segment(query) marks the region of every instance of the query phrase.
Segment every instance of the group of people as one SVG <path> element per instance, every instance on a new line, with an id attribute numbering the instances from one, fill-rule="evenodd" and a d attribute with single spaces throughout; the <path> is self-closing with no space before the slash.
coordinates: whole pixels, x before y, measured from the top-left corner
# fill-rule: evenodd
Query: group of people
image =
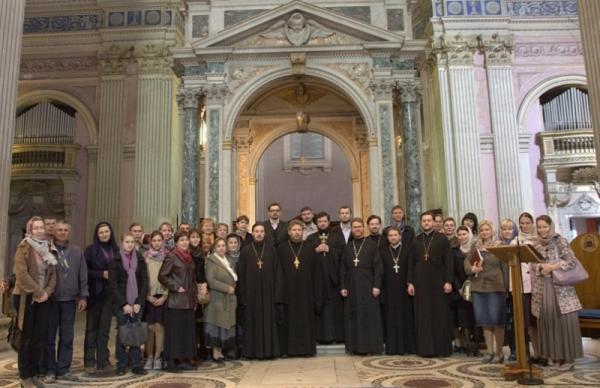
<path id="1" fill-rule="evenodd" d="M 125 346 L 117 331 L 115 350 L 117 376 L 130 372 L 143 376 L 148 370 L 193 371 L 207 357 L 220 364 L 228 358 L 265 359 L 316 355 L 316 344 L 344 343 L 348 354 L 415 354 L 425 357 L 446 357 L 458 350 L 477 357 L 481 331 L 487 350 L 482 363 L 503 363 L 506 327 L 511 331 L 509 267 L 487 249 L 504 244 L 530 244 L 544 256 L 543 262 L 523 266 L 523 298 L 534 360 L 549 363 L 562 370 L 572 369 L 574 360 L 583 354 L 576 311 L 582 308 L 573 287 L 552 284 L 552 271 L 573 269 L 574 255 L 565 239 L 553 232 L 551 219 L 544 215 L 536 219 L 524 212 L 517 222 L 503 219 L 499 236 L 490 221 L 478 222 L 475 214 L 467 213 L 458 226 L 455 220 L 429 211 L 420 215 L 420 234 L 405 222 L 404 211 L 399 205 L 391 209 L 391 224 L 383 228 L 381 217 L 353 218 L 351 208 L 344 206 L 339 209 L 339 224 L 332 227 L 329 214 L 302 208 L 299 216 L 285 223 L 281 218 L 281 206 L 275 203 L 268 205 L 268 220 L 249 226 L 248 216 L 239 216 L 231 234 L 228 225 L 204 218 L 196 228 L 184 222 L 176 230 L 166 221 L 148 235 L 137 222 L 118 238 L 108 221 L 96 224 L 92 243 L 83 250 L 69 242 L 70 224 L 50 218 L 34 217 L 28 221 L 24 240 L 18 246 L 14 260 L 14 276 L 1 282 L 3 291 L 12 290 L 15 318 L 22 333 L 18 357 L 19 373 L 23 387 L 40 387 L 58 380 L 78 381 L 78 377 L 70 372 L 76 311 L 86 311 L 84 366 L 88 374 L 111 370 L 108 343 L 113 316 L 120 327 L 128 322 L 143 321 L 148 325 L 147 342 L 142 346 Z M 466 300 L 459 291 L 469 279 L 473 298 Z M 514 355 L 514 342 L 509 335 L 506 341 Z"/>

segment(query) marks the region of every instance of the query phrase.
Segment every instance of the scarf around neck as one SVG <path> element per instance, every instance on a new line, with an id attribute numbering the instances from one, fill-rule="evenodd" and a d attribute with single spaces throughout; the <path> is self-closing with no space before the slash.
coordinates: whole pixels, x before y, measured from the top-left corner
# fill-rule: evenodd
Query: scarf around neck
<path id="1" fill-rule="evenodd" d="M 190 250 L 183 250 L 178 247 L 175 247 L 172 251 L 175 255 L 185 263 L 189 263 L 192 261 L 192 257 L 189 251 Z"/>
<path id="2" fill-rule="evenodd" d="M 155 250 L 151 247 L 144 253 L 144 257 L 147 261 L 151 260 L 162 263 L 164 260 L 166 254 L 166 250 L 163 245 L 162 249 L 156 250 Z"/>
<path id="3" fill-rule="evenodd" d="M 34 250 L 42 259 L 42 261 L 48 265 L 56 265 L 57 263 L 56 257 L 50 252 L 50 246 L 48 240 L 41 240 L 37 239 L 32 236 L 26 236 L 25 240 Z"/>
<path id="4" fill-rule="evenodd" d="M 222 257 L 215 253 L 213 253 L 213 256 L 217 258 L 217 259 L 227 270 L 236 282 L 237 282 L 238 278 L 229 261 L 226 257 Z"/>
<path id="5" fill-rule="evenodd" d="M 120 249 L 121 258 L 123 267 L 128 276 L 127 280 L 126 295 L 126 300 L 129 305 L 133 306 L 138 296 L 138 288 L 136 274 L 137 267 L 138 263 L 137 256 L 135 250 L 129 253 L 128 253 L 122 249 Z"/>

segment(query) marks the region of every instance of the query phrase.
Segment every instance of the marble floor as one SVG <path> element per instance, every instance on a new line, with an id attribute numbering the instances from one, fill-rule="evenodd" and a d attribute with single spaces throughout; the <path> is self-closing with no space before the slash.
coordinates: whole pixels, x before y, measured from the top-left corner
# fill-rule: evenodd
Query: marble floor
<path id="1" fill-rule="evenodd" d="M 335 350 L 330 354 L 321 354 L 314 358 L 297 358 L 268 361 L 229 361 L 223 364 L 207 362 L 194 372 L 178 374 L 152 372 L 140 378 L 129 373 L 123 377 L 109 376 L 100 378 L 88 376 L 83 372 L 82 355 L 82 337 L 79 333 L 76 338 L 74 359 L 72 371 L 82 379 L 79 383 L 55 383 L 52 387 L 99 387 L 166 388 L 217 387 L 222 388 L 237 387 L 241 388 L 266 387 L 450 387 L 513 387 L 516 383 L 504 381 L 500 375 L 501 367 L 494 365 L 482 365 L 479 360 L 458 355 L 447 358 L 422 358 L 414 356 L 373 356 L 367 357 L 349 356 Z M 574 371 L 568 372 L 544 371 L 545 387 L 600 387 L 600 340 L 584 339 L 585 358 L 578 360 Z M 13 351 L 0 352 L 0 387 L 18 387 L 16 355 Z M 111 348 L 115 345 L 111 339 Z"/>

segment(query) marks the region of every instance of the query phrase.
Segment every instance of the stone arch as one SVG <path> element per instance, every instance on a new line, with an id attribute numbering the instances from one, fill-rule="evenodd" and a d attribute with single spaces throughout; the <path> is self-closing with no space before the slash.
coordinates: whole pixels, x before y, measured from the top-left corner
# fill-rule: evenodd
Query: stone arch
<path id="1" fill-rule="evenodd" d="M 520 132 L 524 132 L 525 124 L 529 110 L 535 101 L 546 92 L 559 86 L 573 84 L 587 87 L 587 79 L 585 76 L 572 74 L 573 75 L 566 75 L 548 78 L 540 82 L 527 93 L 518 109 L 517 118 L 518 127 Z"/>
<path id="2" fill-rule="evenodd" d="M 89 141 L 90 145 L 96 145 L 98 140 L 98 125 L 93 115 L 89 109 L 81 100 L 70 94 L 62 91 L 49 89 L 44 89 L 27 92 L 17 98 L 17 101 L 16 105 L 18 109 L 26 105 L 39 103 L 50 99 L 59 101 L 72 107 L 80 114 L 85 124 L 88 131 Z"/>
<path id="3" fill-rule="evenodd" d="M 319 67 L 313 67 L 307 66 L 305 75 L 314 77 L 319 80 L 324 81 L 334 85 L 349 97 L 350 101 L 354 104 L 364 121 L 368 132 L 370 136 L 375 136 L 376 130 L 375 119 L 372 114 L 372 110 L 369 105 L 370 101 L 366 93 L 362 90 L 351 80 L 330 69 Z M 273 70 L 254 79 L 249 82 L 229 101 L 228 105 L 231 109 L 224 126 L 225 130 L 223 139 L 228 140 L 232 138 L 234 128 L 238 118 L 248 101 L 254 96 L 261 93 L 261 89 L 267 87 L 270 83 L 291 75 L 289 66 Z"/>

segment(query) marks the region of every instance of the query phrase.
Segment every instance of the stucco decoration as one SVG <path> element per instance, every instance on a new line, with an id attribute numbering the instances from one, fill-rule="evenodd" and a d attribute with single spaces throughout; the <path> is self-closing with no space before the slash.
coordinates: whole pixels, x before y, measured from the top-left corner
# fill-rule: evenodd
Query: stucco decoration
<path id="1" fill-rule="evenodd" d="M 308 19 L 301 13 L 295 11 L 287 21 L 281 20 L 277 22 L 267 30 L 259 34 L 260 37 L 267 39 L 273 39 L 277 41 L 281 41 L 285 39 L 294 46 L 301 46 L 308 43 L 311 40 L 330 37 L 337 33 L 326 28 L 314 20 Z"/>

